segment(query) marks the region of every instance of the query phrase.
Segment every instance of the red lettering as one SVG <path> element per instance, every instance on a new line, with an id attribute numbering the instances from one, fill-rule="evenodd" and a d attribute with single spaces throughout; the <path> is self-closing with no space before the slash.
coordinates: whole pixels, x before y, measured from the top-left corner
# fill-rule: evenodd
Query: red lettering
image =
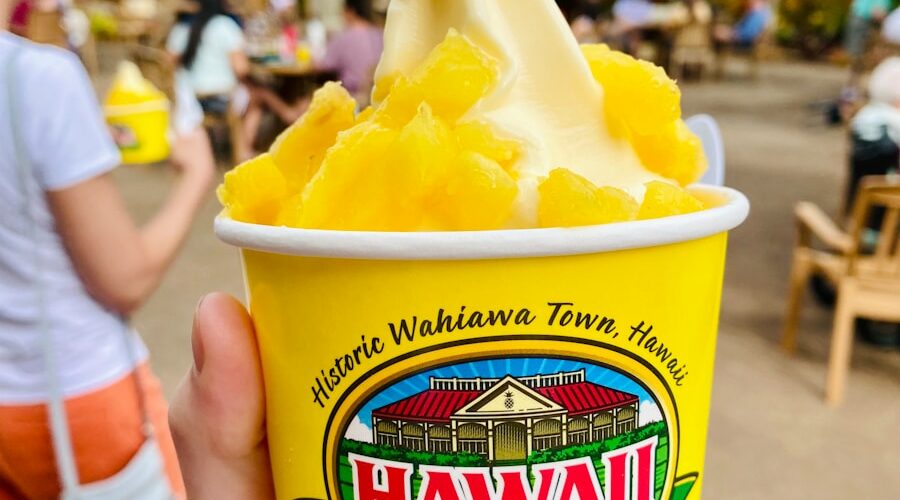
<path id="1" fill-rule="evenodd" d="M 628 471 L 628 449 L 608 453 L 603 455 L 603 459 L 605 467 L 607 500 L 627 500 L 629 476 Z"/>
<path id="2" fill-rule="evenodd" d="M 419 469 L 422 479 L 417 500 L 653 500 L 655 488 L 656 453 L 659 439 L 655 436 L 641 442 L 603 454 L 602 459 L 606 472 L 605 489 L 601 488 L 592 459 L 587 457 L 554 463 L 533 465 L 531 471 L 535 479 L 534 487 L 530 486 L 528 466 L 485 468 L 460 468 L 422 465 Z M 414 470 L 414 465 L 349 454 L 349 459 L 352 467 L 355 500 L 411 500 L 411 480 Z"/>
<path id="3" fill-rule="evenodd" d="M 495 500 L 496 496 L 489 473 L 489 469 L 484 468 L 480 469 L 462 469 L 461 475 L 464 481 L 468 492 L 467 499 L 472 500 Z"/>
<path id="4" fill-rule="evenodd" d="M 644 444 L 635 450 L 637 462 L 637 476 L 635 500 L 652 500 L 654 496 L 655 455 L 657 440 L 652 441 L 645 441 Z"/>
<path id="5" fill-rule="evenodd" d="M 655 436 L 639 443 L 604 454 L 602 458 L 606 472 L 606 500 L 650 500 L 654 499 L 655 479 L 655 457 L 659 438 Z"/>
<path id="6" fill-rule="evenodd" d="M 532 489 L 530 485 L 526 466 L 518 466 L 514 467 L 498 467 L 493 469 L 493 475 L 497 483 L 495 491 L 488 468 L 458 469 L 465 488 L 463 497 L 467 500 L 552 500 L 550 495 L 554 487 L 558 471 L 552 467 L 546 467 L 542 470 L 535 469 L 536 481 L 535 487 Z"/>
<path id="7" fill-rule="evenodd" d="M 355 500 L 410 500 L 410 479 L 413 473 L 413 465 L 376 459 L 353 454 L 348 457 L 351 464 L 353 473 L 354 495 Z"/>
<path id="8" fill-rule="evenodd" d="M 557 465 L 563 465 L 564 476 L 560 493 L 556 498 L 559 500 L 603 500 L 601 489 L 593 464 L 590 458 L 585 458 L 567 461 Z"/>
<path id="9" fill-rule="evenodd" d="M 454 479 L 454 468 L 450 467 L 427 466 L 423 465 L 419 470 L 423 478 L 418 496 L 418 500 L 462 500 L 462 496 L 457 487 L 457 483 Z"/>

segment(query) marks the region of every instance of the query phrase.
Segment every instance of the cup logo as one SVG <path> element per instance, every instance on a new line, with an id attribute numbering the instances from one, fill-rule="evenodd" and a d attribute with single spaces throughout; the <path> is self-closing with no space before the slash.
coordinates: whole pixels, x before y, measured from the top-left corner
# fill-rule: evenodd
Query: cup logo
<path id="1" fill-rule="evenodd" d="M 659 399 L 645 384 L 621 370 L 587 360 L 558 357 L 508 356 L 445 364 L 391 380 L 363 403 L 348 420 L 337 446 L 337 497 L 349 500 L 564 500 L 659 500 L 673 490 L 669 481 L 673 454 L 671 428 Z"/>

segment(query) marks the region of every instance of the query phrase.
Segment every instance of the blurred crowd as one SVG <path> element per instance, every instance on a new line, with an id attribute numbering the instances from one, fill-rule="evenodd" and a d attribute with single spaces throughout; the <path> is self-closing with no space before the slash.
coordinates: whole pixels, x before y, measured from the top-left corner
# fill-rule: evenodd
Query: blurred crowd
<path id="1" fill-rule="evenodd" d="M 40 41 L 65 45 L 80 53 L 90 69 L 96 66 L 92 36 L 107 30 L 141 46 L 165 52 L 169 69 L 155 79 L 173 79 L 179 72 L 188 81 L 207 116 L 219 117 L 223 127 L 212 136 L 220 152 L 232 147 L 232 161 L 242 161 L 267 146 L 282 128 L 296 120 L 306 110 L 312 90 L 329 78 L 339 78 L 364 107 L 369 98 L 374 70 L 382 49 L 381 28 L 388 1 L 352 0 L 348 2 L 317 0 L 250 0 L 246 1 L 212 0 L 155 2 L 143 0 L 16 0 L 10 25 L 11 31 Z M 702 78 L 709 74 L 722 78 L 731 59 L 744 59 L 751 78 L 758 72 L 759 61 L 775 46 L 779 7 L 768 0 L 747 0 L 725 3 L 712 0 L 556 0 L 581 43 L 604 43 L 640 58 L 655 62 L 679 80 Z M 846 15 L 843 51 L 849 61 L 848 83 L 833 106 L 834 121 L 849 121 L 866 102 L 865 76 L 883 59 L 900 51 L 900 12 L 891 0 L 853 0 Z M 163 88 L 175 88 L 170 84 L 160 82 Z"/>

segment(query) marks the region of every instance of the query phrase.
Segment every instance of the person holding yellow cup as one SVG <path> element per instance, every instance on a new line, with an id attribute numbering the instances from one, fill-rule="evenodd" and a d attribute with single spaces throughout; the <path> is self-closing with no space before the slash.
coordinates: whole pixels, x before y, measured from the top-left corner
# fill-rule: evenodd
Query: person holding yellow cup
<path id="1" fill-rule="evenodd" d="M 438 2 L 393 2 L 388 17 L 385 54 L 377 73 L 372 108 L 356 113 L 353 99 L 338 84 L 328 84 L 315 95 L 309 111 L 276 142 L 271 151 L 228 174 L 219 194 L 227 209 L 215 224 L 219 238 L 241 248 L 265 391 L 265 425 L 276 498 L 513 498 L 680 499 L 700 497 L 716 332 L 727 232 L 741 223 L 749 211 L 745 196 L 725 188 L 692 185 L 705 167 L 701 144 L 680 119 L 679 91 L 660 69 L 597 45 L 578 48 L 554 2 L 537 0 L 507 5 L 468 0 L 448 9 Z M 529 34 L 536 30 L 547 35 L 537 45 Z"/>

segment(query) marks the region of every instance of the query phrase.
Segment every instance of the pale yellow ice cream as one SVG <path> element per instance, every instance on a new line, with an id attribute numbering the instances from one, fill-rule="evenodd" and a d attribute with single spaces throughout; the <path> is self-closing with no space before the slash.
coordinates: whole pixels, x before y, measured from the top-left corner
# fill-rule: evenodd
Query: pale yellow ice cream
<path id="1" fill-rule="evenodd" d="M 555 2 L 548 0 L 467 0 L 441 1 L 393 0 L 385 35 L 385 51 L 375 81 L 394 74 L 411 74 L 452 28 L 467 37 L 500 62 L 502 79 L 489 95 L 463 116 L 462 120 L 482 120 L 492 125 L 499 133 L 520 139 L 524 147 L 518 166 L 519 178 L 519 203 L 516 211 L 520 224 L 529 226 L 537 223 L 537 185 L 555 168 L 563 166 L 597 185 L 618 187 L 639 198 L 643 197 L 645 183 L 660 178 L 645 169 L 629 143 L 624 139 L 612 137 L 603 111 L 604 96 Z"/>
<path id="2" fill-rule="evenodd" d="M 678 214 L 702 209 L 702 204 L 678 187 L 696 180 L 705 165 L 699 142 L 680 121 L 680 93 L 661 69 L 600 46 L 579 47 L 554 1 L 546 0 L 393 0 L 389 9 L 383 57 L 376 73 L 372 107 L 355 116 L 353 100 L 338 85 L 330 84 L 317 93 L 309 112 L 283 135 L 270 152 L 229 173 L 220 195 L 232 218 L 248 222 L 316 229 L 404 231 L 501 229 L 598 224 Z"/>

